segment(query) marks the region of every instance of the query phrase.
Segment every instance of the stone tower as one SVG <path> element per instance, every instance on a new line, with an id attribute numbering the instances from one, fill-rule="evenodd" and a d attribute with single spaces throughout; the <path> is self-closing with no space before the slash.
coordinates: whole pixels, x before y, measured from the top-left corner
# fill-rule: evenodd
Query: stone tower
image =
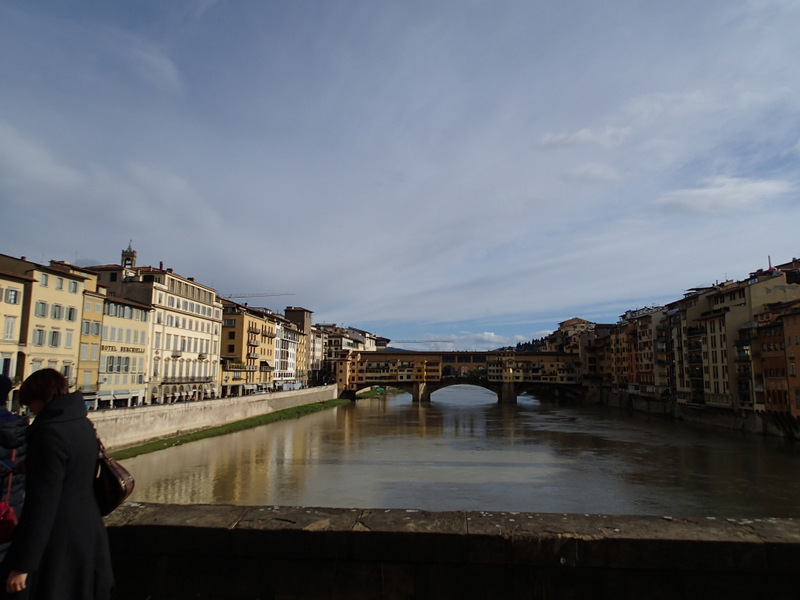
<path id="1" fill-rule="evenodd" d="M 132 240 L 130 240 L 127 249 L 123 250 L 122 253 L 121 263 L 122 267 L 127 269 L 131 269 L 135 268 L 136 260 L 136 252 L 131 248 Z"/>

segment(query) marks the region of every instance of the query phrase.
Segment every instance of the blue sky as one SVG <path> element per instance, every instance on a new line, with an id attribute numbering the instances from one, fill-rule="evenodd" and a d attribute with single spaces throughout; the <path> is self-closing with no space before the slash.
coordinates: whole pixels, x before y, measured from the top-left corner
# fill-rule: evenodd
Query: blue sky
<path id="1" fill-rule="evenodd" d="M 751 271 L 800 255 L 798 186 L 800 182 L 800 1 L 790 0 L 560 2 L 475 0 L 219 1 L 56 2 L 5 0 L 0 5 L 0 200 L 4 223 L 0 252 L 39 261 L 66 260 L 84 265 L 116 262 L 130 239 L 142 265 L 164 265 L 226 293 L 292 292 L 295 296 L 251 300 L 274 309 L 296 304 L 315 311 L 314 321 L 356 326 L 396 340 L 448 340 L 398 345 L 416 349 L 487 349 L 539 337 L 572 316 L 613 323 L 623 311 L 675 300 L 688 288 L 746 276 Z"/>

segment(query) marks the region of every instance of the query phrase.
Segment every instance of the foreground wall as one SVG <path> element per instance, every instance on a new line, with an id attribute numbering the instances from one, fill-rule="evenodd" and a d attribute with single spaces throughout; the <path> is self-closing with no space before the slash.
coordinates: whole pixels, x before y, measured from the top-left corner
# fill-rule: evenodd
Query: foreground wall
<path id="1" fill-rule="evenodd" d="M 800 587 L 796 576 L 800 553 L 800 523 L 790 519 L 742 520 L 472 512 L 429 512 L 405 510 L 126 504 L 107 518 L 117 585 L 114 600 L 245 599 L 459 599 L 493 598 L 514 599 L 630 598 L 667 599 L 799 598 Z"/>
<path id="2" fill-rule="evenodd" d="M 221 425 L 277 411 L 337 398 L 337 386 L 331 385 L 306 389 L 184 403 L 91 411 L 89 415 L 106 447 L 110 449 L 130 446 L 162 438 Z"/>

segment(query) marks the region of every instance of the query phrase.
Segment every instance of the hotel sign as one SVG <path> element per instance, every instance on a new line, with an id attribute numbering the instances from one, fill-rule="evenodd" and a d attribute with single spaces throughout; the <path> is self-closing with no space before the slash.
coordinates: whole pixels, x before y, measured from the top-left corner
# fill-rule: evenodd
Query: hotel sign
<path id="1" fill-rule="evenodd" d="M 123 346 L 118 349 L 116 345 L 102 345 L 100 349 L 104 352 L 111 352 L 134 353 L 145 353 L 145 348 L 127 347 Z"/>

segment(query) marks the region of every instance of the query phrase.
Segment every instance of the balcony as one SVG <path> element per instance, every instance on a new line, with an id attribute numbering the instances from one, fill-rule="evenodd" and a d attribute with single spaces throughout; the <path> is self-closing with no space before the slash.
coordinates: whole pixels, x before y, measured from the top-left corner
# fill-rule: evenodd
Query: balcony
<path id="1" fill-rule="evenodd" d="M 222 371 L 239 371 L 244 370 L 246 365 L 239 361 L 222 361 Z"/>
<path id="2" fill-rule="evenodd" d="M 257 359 L 259 358 L 259 354 L 255 352 L 250 352 L 246 355 L 248 359 Z"/>
<path id="3" fill-rule="evenodd" d="M 692 337 L 700 336 L 706 334 L 706 328 L 702 326 L 696 326 L 692 327 L 687 327 L 687 336 Z"/>
<path id="4" fill-rule="evenodd" d="M 247 344 L 249 346 L 253 347 L 257 347 L 259 346 L 259 342 L 257 340 L 253 339 L 248 339 Z"/>

